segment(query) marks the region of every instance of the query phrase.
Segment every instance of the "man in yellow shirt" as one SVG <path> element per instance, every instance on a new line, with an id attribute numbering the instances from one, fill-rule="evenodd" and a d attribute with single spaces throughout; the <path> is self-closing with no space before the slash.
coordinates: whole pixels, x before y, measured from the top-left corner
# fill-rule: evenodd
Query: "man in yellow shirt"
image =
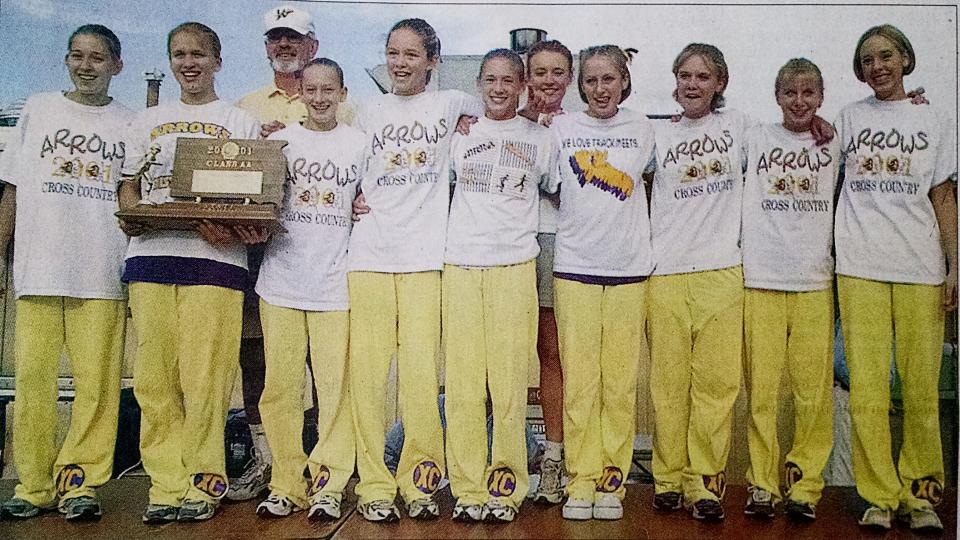
<path id="1" fill-rule="evenodd" d="M 293 6 L 285 5 L 273 8 L 264 14 L 264 41 L 267 57 L 274 72 L 273 82 L 239 99 L 237 106 L 251 113 L 262 125 L 261 132 L 263 136 L 291 124 L 302 122 L 306 117 L 306 109 L 300 98 L 300 80 L 303 67 L 315 57 L 318 47 L 313 19 L 309 12 Z M 249 248 L 250 287 L 245 295 L 243 329 L 240 357 L 244 406 L 254 445 L 253 457 L 239 478 L 231 479 L 227 498 L 233 500 L 246 500 L 254 498 L 268 487 L 272 470 L 272 457 L 260 417 L 259 402 L 263 390 L 265 371 L 262 334 L 259 320 L 258 299 L 253 290 L 263 253 L 263 244 Z M 337 121 L 347 124 L 353 123 L 354 110 L 346 102 L 338 106 Z M 316 410 L 311 409 L 314 422 Z"/>
<path id="2" fill-rule="evenodd" d="M 306 115 L 305 107 L 299 99 L 301 70 L 304 65 L 315 57 L 318 47 L 312 16 L 307 12 L 292 6 L 282 6 L 271 9 L 264 15 L 266 52 L 275 76 L 271 83 L 245 96 L 237 102 L 237 106 L 253 114 L 270 132 L 280 128 L 272 124 L 277 122 L 288 125 L 294 122 L 302 122 Z M 337 121 L 352 124 L 354 110 L 347 102 L 338 106 Z"/>

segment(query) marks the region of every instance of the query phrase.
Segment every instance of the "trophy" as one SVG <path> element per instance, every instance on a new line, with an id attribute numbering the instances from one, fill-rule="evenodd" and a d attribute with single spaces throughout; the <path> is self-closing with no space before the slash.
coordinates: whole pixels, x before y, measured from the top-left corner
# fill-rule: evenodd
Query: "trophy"
<path id="1" fill-rule="evenodd" d="M 278 140 L 178 138 L 170 187 L 173 201 L 160 204 L 140 204 L 114 214 L 119 218 L 128 222 L 143 224 L 156 229 L 195 230 L 198 221 L 207 220 L 226 226 L 240 225 L 266 228 L 272 232 L 287 232 L 280 222 L 280 208 L 282 204 L 287 164 L 282 148 L 288 143 Z"/>

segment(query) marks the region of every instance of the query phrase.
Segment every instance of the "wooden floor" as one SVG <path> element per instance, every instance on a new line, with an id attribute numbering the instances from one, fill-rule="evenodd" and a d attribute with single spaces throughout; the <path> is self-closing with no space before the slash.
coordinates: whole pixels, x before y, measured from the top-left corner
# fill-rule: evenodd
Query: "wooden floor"
<path id="1" fill-rule="evenodd" d="M 211 539 L 219 538 L 578 538 L 640 539 L 655 538 L 768 538 L 778 540 L 816 538 L 931 538 L 914 535 L 902 524 L 885 534 L 861 530 L 855 522 L 863 505 L 853 488 L 827 488 L 818 509 L 818 520 L 810 524 L 794 524 L 781 515 L 767 523 L 748 518 L 741 513 L 745 495 L 743 486 L 730 486 L 725 503 L 727 519 L 714 525 L 695 522 L 684 511 L 665 514 L 654 511 L 651 506 L 653 485 L 629 485 L 624 519 L 611 522 L 590 521 L 574 522 L 562 520 L 559 506 L 547 507 L 527 503 L 514 523 L 499 525 L 454 523 L 449 518 L 453 502 L 448 490 L 441 491 L 441 520 L 421 522 L 405 518 L 398 523 L 383 525 L 367 523 L 354 509 L 355 499 L 348 498 L 346 512 L 340 522 L 321 525 L 310 524 L 303 513 L 284 519 L 261 519 L 254 514 L 255 503 L 223 504 L 216 518 L 203 523 L 148 526 L 141 524 L 140 515 L 146 503 L 147 480 L 141 476 L 113 481 L 99 491 L 106 514 L 100 522 L 70 525 L 55 511 L 27 521 L 0 521 L 0 539 L 27 538 L 103 538 L 117 540 L 131 538 Z M 956 538 L 956 489 L 949 489 L 939 510 L 946 529 L 945 538 Z M 12 495 L 14 481 L 4 479 L 0 484 L 0 500 Z"/>

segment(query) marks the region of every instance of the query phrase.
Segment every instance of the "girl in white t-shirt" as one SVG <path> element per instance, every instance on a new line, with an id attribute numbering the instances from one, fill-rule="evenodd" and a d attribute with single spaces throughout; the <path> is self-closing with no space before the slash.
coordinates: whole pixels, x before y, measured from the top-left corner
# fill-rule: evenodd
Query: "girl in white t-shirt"
<path id="1" fill-rule="evenodd" d="M 433 69 L 440 57 L 440 43 L 433 28 L 423 19 L 405 19 L 392 26 L 386 45 L 387 67 L 393 91 L 359 106 L 355 125 L 366 132 L 367 167 L 360 185 L 370 210 L 353 226 L 348 253 L 351 340 L 350 345 L 351 396 L 356 430 L 359 510 L 370 521 L 393 521 L 400 517 L 393 501 L 399 488 L 411 518 L 425 519 L 439 516 L 439 507 L 432 496 L 439 488 L 445 467 L 438 404 L 438 359 L 440 335 L 440 272 L 443 262 L 449 194 L 449 149 L 455 126 L 462 115 L 480 116 L 483 108 L 475 98 L 455 90 L 425 92 Z M 393 355 L 397 355 L 398 399 L 406 436 L 396 478 L 392 476 L 384 463 L 384 410 L 387 379 Z"/>
<path id="2" fill-rule="evenodd" d="M 554 118 L 551 128 L 560 150 L 561 203 L 554 264 L 556 312 L 564 386 L 564 425 L 567 469 L 570 475 L 562 514 L 565 519 L 621 519 L 623 512 L 622 501 L 633 452 L 638 364 L 645 317 L 646 280 L 653 270 L 646 188 L 640 176 L 654 155 L 654 128 L 644 115 L 618 107 L 630 94 L 631 83 L 626 54 L 614 45 L 601 45 L 580 51 L 578 86 L 580 96 L 587 105 L 587 112 L 570 113 Z"/>
<path id="3" fill-rule="evenodd" d="M 141 453 L 145 470 L 151 478 L 149 502 L 143 516 L 144 523 L 209 520 L 227 489 L 223 437 L 225 420 L 238 363 L 242 300 L 247 278 L 245 243 L 263 242 L 266 232 L 244 227 L 229 228 L 205 221 L 194 230 L 153 230 L 129 221 L 120 224 L 131 238 L 123 279 L 129 283 L 130 307 L 138 337 L 134 373 L 134 389 L 142 410 Z M 183 137 L 250 139 L 258 137 L 259 124 L 247 113 L 218 99 L 214 86 L 214 76 L 221 68 L 220 42 L 216 32 L 201 23 L 186 22 L 171 30 L 167 41 L 170 67 L 180 86 L 179 101 L 146 109 L 135 119 L 132 158 L 125 161 L 120 196 L 121 208 L 130 208 L 138 203 L 157 204 L 171 201 L 170 186 L 177 139 Z"/>
<path id="4" fill-rule="evenodd" d="M 302 71 L 300 96 L 308 115 L 302 126 L 296 123 L 270 135 L 270 139 L 285 140 L 288 172 L 282 222 L 288 233 L 275 236 L 268 244 L 255 289 L 260 298 L 259 312 L 264 333 L 266 376 L 260 405 L 266 436 L 274 457 L 269 496 L 257 508 L 258 515 L 286 516 L 309 505 L 308 520 L 339 519 L 343 492 L 355 466 L 355 446 L 347 376 L 347 354 L 349 330 L 346 266 L 346 253 L 351 227 L 351 206 L 363 170 L 364 133 L 337 122 L 337 105 L 346 96 L 341 68 L 331 60 L 323 58 L 311 61 Z M 308 458 L 303 451 L 301 434 L 303 425 L 302 398 L 305 375 L 302 362 L 309 348 L 318 401 L 319 440 Z M 309 484 L 304 480 L 303 469 L 308 466 L 312 479 Z"/>
<path id="5" fill-rule="evenodd" d="M 535 501 L 555 504 L 562 501 L 563 491 L 561 480 L 563 469 L 563 383 L 554 310 L 553 270 L 554 250 L 559 210 L 559 195 L 540 191 L 540 213 L 537 240 L 541 250 L 537 258 L 537 292 L 540 306 L 536 350 L 540 368 L 540 402 L 543 413 L 545 436 L 544 452 L 540 464 L 540 479 L 533 497 Z M 554 117 L 564 114 L 562 102 L 573 77 L 573 57 L 568 48 L 558 41 L 548 40 L 535 43 L 527 53 L 527 81 L 529 92 L 526 104 L 517 114 L 549 127 Z"/>
<path id="6" fill-rule="evenodd" d="M 518 53 L 505 49 L 492 50 L 483 58 L 477 83 L 487 109 L 467 136 L 455 135 L 452 144 L 452 170 L 457 178 L 450 211 L 443 275 L 442 310 L 446 365 L 447 458 L 452 492 L 457 501 L 452 517 L 466 521 L 513 521 L 528 491 L 525 432 L 528 357 L 535 343 L 537 322 L 535 262 L 539 248 L 536 242 L 540 188 L 556 192 L 556 147 L 549 130 L 517 114 L 518 99 L 524 86 L 524 65 Z M 493 425 L 492 454 L 486 454 L 487 426 L 486 404 L 488 393 L 492 407 Z"/>
<path id="7" fill-rule="evenodd" d="M 844 107 L 838 121 L 845 176 L 837 210 L 835 229 L 839 301 L 846 356 L 850 370 L 850 405 L 853 427 L 853 462 L 858 492 L 870 505 L 859 520 L 861 525 L 889 530 L 894 512 L 913 529 L 943 530 L 934 508 L 942 496 L 944 473 L 938 409 L 940 372 L 945 311 L 957 308 L 957 290 L 956 123 L 937 107 L 912 105 L 904 91 L 903 77 L 912 72 L 917 60 L 910 42 L 895 26 L 880 25 L 865 31 L 856 47 L 853 64 L 855 76 L 870 86 L 874 95 Z M 888 414 L 890 398 L 888 379 L 892 344 L 895 349 L 895 363 L 902 386 L 904 438 L 896 467 L 891 456 L 891 439 Z"/>
<path id="8" fill-rule="evenodd" d="M 35 94 L 27 100 L 18 122 L 17 133 L 0 159 L 0 179 L 6 184 L 0 204 L 0 253 L 5 254 L 15 223 L 14 288 L 16 299 L 15 463 L 20 477 L 13 496 L 0 507 L 3 519 L 26 519 L 58 505 L 68 521 L 100 519 L 101 510 L 95 490 L 111 477 L 117 421 L 127 293 L 120 280 L 127 239 L 116 226 L 116 190 L 128 142 L 126 129 L 133 113 L 107 95 L 112 78 L 122 70 L 121 45 L 115 33 L 101 25 L 83 25 L 71 34 L 64 62 L 74 87 L 71 91 Z M 68 433 L 59 453 L 55 442 L 58 363 L 64 348 L 71 365 L 76 392 Z"/>
<path id="9" fill-rule="evenodd" d="M 684 48 L 672 65 L 677 84 L 673 95 L 684 110 L 678 122 L 661 122 L 656 125 L 656 168 L 651 205 L 652 238 L 656 268 L 649 285 L 648 326 L 651 360 L 650 383 L 656 423 L 652 465 L 655 482 L 654 509 L 675 510 L 686 504 L 695 519 L 718 520 L 723 518 L 722 500 L 733 410 L 740 384 L 742 335 L 743 282 L 739 244 L 745 134 L 750 120 L 736 109 L 719 111 L 729 76 L 723 54 L 713 45 L 693 43 Z"/>
<path id="10" fill-rule="evenodd" d="M 832 239 L 833 235 L 833 205 L 839 162 L 839 145 L 835 138 L 829 145 L 817 146 L 809 128 L 823 99 L 823 80 L 818 67 L 807 59 L 792 59 L 779 70 L 775 84 L 775 97 L 783 113 L 783 123 L 758 125 L 747 132 L 747 168 L 743 199 L 742 249 L 745 286 L 744 313 L 745 376 L 750 402 L 748 492 L 745 514 L 771 519 L 781 498 L 780 481 L 785 478 L 786 515 L 812 521 L 824 485 L 822 473 L 831 452 L 834 312 Z M 785 470 L 781 476 L 777 426 L 781 376 L 788 373 L 796 408 L 793 445 L 786 457 Z"/>

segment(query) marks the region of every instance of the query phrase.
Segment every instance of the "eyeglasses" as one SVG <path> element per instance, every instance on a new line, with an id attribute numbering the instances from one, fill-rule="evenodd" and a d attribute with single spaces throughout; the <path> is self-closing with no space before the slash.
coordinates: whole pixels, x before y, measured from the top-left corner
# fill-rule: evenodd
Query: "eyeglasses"
<path id="1" fill-rule="evenodd" d="M 303 42 L 306 37 L 294 31 L 286 31 L 282 30 L 280 31 L 272 31 L 266 34 L 266 41 L 272 44 L 279 43 L 282 39 L 286 38 L 288 42 L 295 45 Z"/>

